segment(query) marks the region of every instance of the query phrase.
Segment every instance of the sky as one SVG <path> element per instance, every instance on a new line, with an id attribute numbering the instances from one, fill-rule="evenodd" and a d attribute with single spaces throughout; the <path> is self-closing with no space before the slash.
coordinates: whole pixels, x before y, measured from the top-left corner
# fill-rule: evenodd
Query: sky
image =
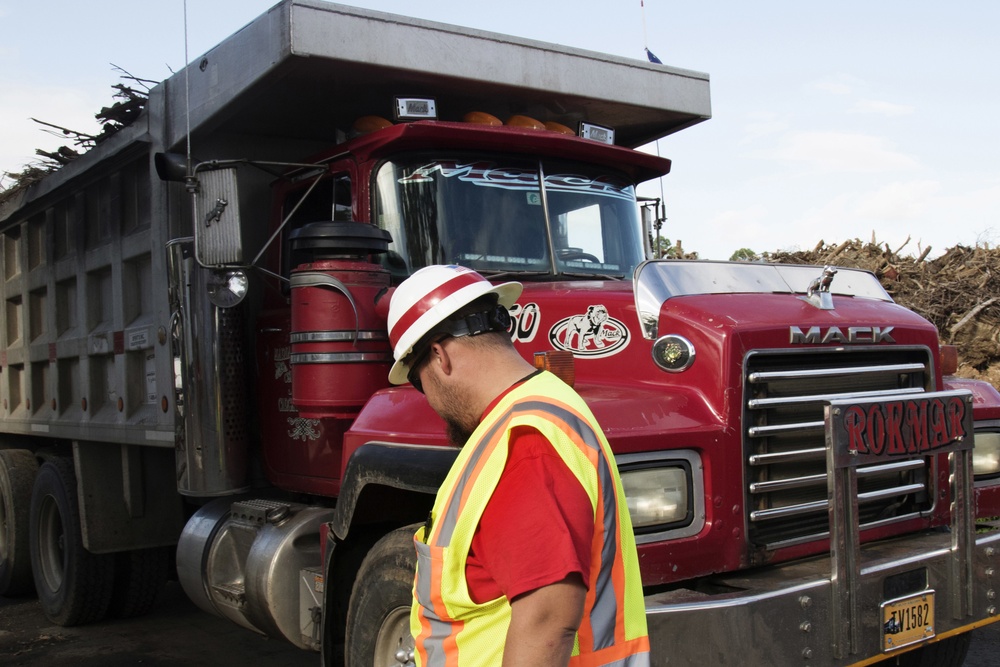
<path id="1" fill-rule="evenodd" d="M 758 252 L 792 251 L 856 238 L 876 241 L 917 256 L 930 245 L 932 257 L 955 245 L 1000 244 L 1000 38 L 1000 1 L 842 0 L 835 2 L 712 0 L 681 3 L 669 0 L 507 0 L 501 3 L 458 1 L 353 0 L 352 5 L 640 59 L 646 46 L 665 64 L 710 74 L 713 118 L 645 148 L 673 160 L 672 174 L 640 189 L 640 194 L 665 197 L 667 218 L 663 234 L 706 259 L 727 259 L 740 247 Z M 185 61 L 185 4 L 183 0 L 138 0 L 128 3 L 99 0 L 0 0 L 0 172 L 17 172 L 33 161 L 35 148 L 52 150 L 68 141 L 45 133 L 32 117 L 83 132 L 99 132 L 94 113 L 111 103 L 111 86 L 121 81 L 115 65 L 138 77 L 159 81 L 180 70 Z M 187 50 L 192 60 L 275 4 L 270 0 L 187 0 Z"/>

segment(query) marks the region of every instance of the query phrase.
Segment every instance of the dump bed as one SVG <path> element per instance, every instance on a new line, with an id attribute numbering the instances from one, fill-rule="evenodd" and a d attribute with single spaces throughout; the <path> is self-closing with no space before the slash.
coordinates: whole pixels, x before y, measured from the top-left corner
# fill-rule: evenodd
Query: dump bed
<path id="1" fill-rule="evenodd" d="M 348 127 L 355 118 L 384 109 L 388 115 L 393 96 L 432 94 L 443 117 L 478 108 L 504 119 L 513 114 L 524 114 L 569 125 L 582 118 L 616 128 L 618 144 L 634 148 L 709 118 L 710 110 L 708 75 L 651 63 L 486 32 L 327 3 L 299 0 L 278 5 L 193 63 L 189 70 L 192 103 L 191 120 L 195 132 L 218 129 L 252 135 L 281 135 L 307 140 L 336 140 L 335 129 Z M 179 145 L 185 133 L 183 71 L 167 81 L 171 112 L 167 116 L 166 145 Z"/>
<path id="2" fill-rule="evenodd" d="M 503 119 L 518 113 L 575 127 L 579 119 L 615 128 L 617 144 L 635 147 L 710 117 L 708 75 L 641 61 L 311 0 L 291 0 L 278 4 L 151 91 L 146 110 L 137 121 L 50 176 L 0 203 L 3 324 L 0 328 L 0 430 L 55 437 L 171 447 L 193 435 L 174 432 L 181 394 L 175 394 L 172 343 L 176 311 L 168 294 L 168 241 L 192 235 L 190 206 L 182 185 L 160 182 L 151 164 L 155 151 L 184 151 L 189 130 L 194 159 L 297 160 L 327 150 L 347 137 L 354 119 L 371 113 L 391 117 L 395 95 L 433 96 L 442 120 L 459 120 L 467 110 L 485 111 Z M 266 234 L 270 182 L 276 172 L 240 171 L 240 203 L 245 237 Z M 205 429 L 224 429 L 225 424 L 204 424 Z"/>

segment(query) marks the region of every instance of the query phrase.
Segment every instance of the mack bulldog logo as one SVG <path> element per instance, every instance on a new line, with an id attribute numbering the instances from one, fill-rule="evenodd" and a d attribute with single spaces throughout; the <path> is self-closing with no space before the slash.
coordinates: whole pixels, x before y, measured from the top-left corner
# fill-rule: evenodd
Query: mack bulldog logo
<path id="1" fill-rule="evenodd" d="M 574 356 L 589 357 L 604 357 L 619 353 L 629 342 L 629 331 L 622 322 L 610 316 L 605 305 L 590 305 L 585 313 L 565 318 L 557 322 L 549 331 L 549 339 L 554 348 L 572 352 Z"/>
<path id="2" fill-rule="evenodd" d="M 964 420 L 967 408 L 965 400 L 960 395 L 934 398 L 917 398 L 864 405 L 852 405 L 842 410 L 842 419 L 847 438 L 847 450 L 852 454 L 869 454 L 877 456 L 903 456 L 920 454 L 941 448 L 955 441 L 961 441 L 968 437 Z"/>
<path id="3" fill-rule="evenodd" d="M 840 328 L 835 326 L 824 329 L 818 326 L 809 327 L 805 332 L 798 326 L 790 326 L 790 344 L 821 344 L 834 343 L 838 344 L 895 343 L 891 335 L 894 326 L 883 327 L 869 326 L 848 327 L 846 332 Z"/>

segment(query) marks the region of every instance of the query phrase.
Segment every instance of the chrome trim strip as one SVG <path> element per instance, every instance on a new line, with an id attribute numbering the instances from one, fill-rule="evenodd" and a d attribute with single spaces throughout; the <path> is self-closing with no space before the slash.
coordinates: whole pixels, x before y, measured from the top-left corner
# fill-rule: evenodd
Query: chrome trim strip
<path id="1" fill-rule="evenodd" d="M 290 343 L 333 342 L 353 342 L 355 338 L 352 331 L 348 330 L 328 330 L 321 331 L 291 332 L 290 337 Z M 362 341 L 388 341 L 388 333 L 375 331 L 360 331 L 355 339 Z"/>
<path id="2" fill-rule="evenodd" d="M 764 521 L 812 513 L 828 511 L 829 505 L 827 499 L 783 507 L 750 511 L 750 521 Z M 891 497 L 908 495 L 915 492 L 926 491 L 923 484 L 912 484 L 910 485 L 857 494 L 858 503 L 861 504 Z M 860 528 L 864 529 L 866 525 L 862 523 Z"/>
<path id="3" fill-rule="evenodd" d="M 763 437 L 775 434 L 784 434 L 796 432 L 821 431 L 824 429 L 824 421 L 813 421 L 811 422 L 804 422 L 787 424 L 749 427 L 748 432 L 749 437 Z"/>
<path id="4" fill-rule="evenodd" d="M 751 483 L 748 490 L 753 494 L 792 489 L 819 484 L 826 480 L 826 474 L 816 474 L 799 477 Z M 909 470 L 922 469 L 924 465 L 923 459 L 912 459 L 904 461 L 859 468 L 857 472 L 859 478 L 871 477 L 889 472 L 899 472 Z M 921 484 L 919 489 L 925 488 Z"/>
<path id="5" fill-rule="evenodd" d="M 799 379 L 880 374 L 894 374 L 902 372 L 924 372 L 927 368 L 921 363 L 907 363 L 882 366 L 842 367 L 826 369 L 810 369 L 790 371 L 764 371 L 752 372 L 747 379 L 752 383 L 786 379 Z"/>
<path id="6" fill-rule="evenodd" d="M 296 353 L 290 355 L 290 364 L 324 364 L 328 363 L 335 364 L 358 363 L 392 363 L 392 353 L 372 352 L 370 353 Z"/>
<path id="7" fill-rule="evenodd" d="M 775 406 L 797 405 L 807 403 L 816 403 L 826 400 L 872 398 L 883 396 L 894 396 L 902 394 L 910 395 L 924 393 L 924 388 L 915 387 L 899 389 L 852 392 L 818 395 L 755 399 L 748 400 L 748 408 L 757 409 Z"/>
<path id="8" fill-rule="evenodd" d="M 826 453 L 826 448 L 812 448 L 810 449 L 796 450 L 788 452 L 782 452 L 751 455 L 748 460 L 751 465 L 767 465 L 775 463 L 784 463 L 807 460 L 818 460 L 824 458 Z"/>

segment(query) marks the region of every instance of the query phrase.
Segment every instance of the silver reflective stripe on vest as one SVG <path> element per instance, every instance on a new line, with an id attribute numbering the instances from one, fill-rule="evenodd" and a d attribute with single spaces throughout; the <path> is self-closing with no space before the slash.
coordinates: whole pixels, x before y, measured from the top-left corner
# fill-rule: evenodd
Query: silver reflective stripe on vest
<path id="1" fill-rule="evenodd" d="M 414 540 L 418 560 L 415 596 L 422 609 L 421 614 L 430 627 L 430 631 L 423 644 L 427 655 L 427 664 L 423 667 L 443 667 L 446 663 L 443 642 L 451 634 L 452 628 L 451 624 L 441 619 L 435 612 L 433 608 L 431 592 L 432 565 L 429 546 L 418 540 Z"/>
<path id="2" fill-rule="evenodd" d="M 615 632 L 617 613 L 617 600 L 613 584 L 612 575 L 616 555 L 617 515 L 615 503 L 615 489 L 612 477 L 598 437 L 589 424 L 581 420 L 573 413 L 547 403 L 537 402 L 522 404 L 527 408 L 540 412 L 547 412 L 563 421 L 578 434 L 586 445 L 597 453 L 597 472 L 601 487 L 600 498 L 603 504 L 603 521 L 604 537 L 601 554 L 601 566 L 594 584 L 595 600 L 590 613 L 591 626 L 594 634 L 593 652 L 615 645 Z"/>
<path id="3" fill-rule="evenodd" d="M 470 478 L 485 450 L 484 444 L 491 442 L 502 425 L 506 424 L 511 415 L 518 407 L 514 406 L 511 410 L 504 414 L 480 439 L 463 469 L 461 475 L 452 492 L 451 501 L 442 516 L 434 540 L 435 544 L 444 547 L 449 546 L 457 523 L 460 502 Z"/>
<path id="4" fill-rule="evenodd" d="M 597 453 L 597 472 L 601 490 L 600 498 L 602 502 L 604 538 L 601 554 L 601 566 L 594 586 L 595 600 L 590 613 L 590 621 L 594 636 L 593 652 L 614 645 L 617 613 L 617 600 L 613 584 L 612 573 L 616 555 L 616 539 L 618 528 L 614 483 L 607 459 L 602 450 L 599 438 L 590 425 L 571 412 L 553 404 L 540 401 L 525 401 L 514 405 L 496 420 L 494 425 L 479 439 L 452 492 L 451 498 L 438 526 L 434 542 L 438 546 L 449 546 L 457 523 L 459 507 L 470 478 L 486 449 L 485 445 L 493 441 L 499 429 L 521 414 L 533 412 L 551 415 L 556 420 L 564 422 L 577 434 L 586 446 Z"/>
<path id="5" fill-rule="evenodd" d="M 605 663 L 602 667 L 650 667 L 650 657 L 648 652 L 642 652 L 625 657 L 625 658 L 608 663 Z"/>

